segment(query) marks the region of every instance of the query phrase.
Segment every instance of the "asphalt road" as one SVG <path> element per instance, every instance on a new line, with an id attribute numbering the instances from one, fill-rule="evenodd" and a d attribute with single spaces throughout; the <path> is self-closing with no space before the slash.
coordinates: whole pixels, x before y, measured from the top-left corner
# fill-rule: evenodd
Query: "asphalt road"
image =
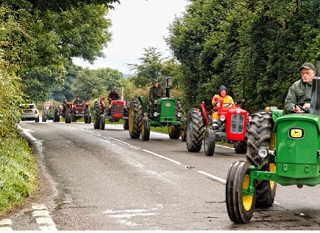
<path id="1" fill-rule="evenodd" d="M 94 130 L 92 124 L 76 123 L 54 123 L 50 121 L 45 123 L 21 122 L 20 126 L 33 143 L 39 159 L 39 164 L 41 187 L 41 195 L 15 212 L 0 218 L 0 231 L 1 224 L 14 230 L 46 230 L 50 229 L 67 230 L 320 230 L 320 186 L 299 188 L 295 186 L 285 187 L 278 185 L 275 203 L 270 209 L 256 209 L 250 224 L 234 224 L 228 219 L 225 200 L 225 180 L 230 164 L 235 160 L 245 159 L 245 154 L 236 154 L 233 149 L 217 146 L 214 157 L 204 156 L 203 150 L 199 153 L 191 153 L 186 150 L 186 144 L 180 140 L 170 140 L 167 134 L 151 133 L 150 140 L 146 142 L 139 139 L 130 139 L 128 131 L 123 130 L 122 125 L 106 125 L 106 130 Z"/>

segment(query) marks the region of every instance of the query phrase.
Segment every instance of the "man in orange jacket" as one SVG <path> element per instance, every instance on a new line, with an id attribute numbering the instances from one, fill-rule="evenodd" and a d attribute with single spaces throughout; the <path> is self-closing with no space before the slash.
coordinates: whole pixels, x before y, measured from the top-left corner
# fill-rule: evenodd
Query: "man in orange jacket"
<path id="1" fill-rule="evenodd" d="M 222 107 L 230 107 L 234 106 L 234 102 L 231 96 L 227 95 L 228 90 L 227 89 L 224 85 L 221 85 L 219 89 L 219 94 L 215 94 L 212 99 L 213 112 L 212 115 L 213 124 L 212 125 L 213 129 L 218 129 L 218 118 L 219 120 L 218 112 L 218 108 L 220 108 L 221 106 L 220 107 L 221 103 L 223 105 Z"/>

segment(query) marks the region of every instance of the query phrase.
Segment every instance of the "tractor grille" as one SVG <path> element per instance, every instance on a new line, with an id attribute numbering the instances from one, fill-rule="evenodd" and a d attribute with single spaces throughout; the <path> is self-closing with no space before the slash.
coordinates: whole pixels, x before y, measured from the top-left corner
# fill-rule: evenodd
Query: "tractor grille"
<path id="1" fill-rule="evenodd" d="M 124 112 L 124 108 L 123 104 L 114 104 L 113 106 L 112 104 L 111 110 L 111 114 L 123 114 Z"/>
<path id="2" fill-rule="evenodd" d="M 235 134 L 239 134 L 243 133 L 244 127 L 244 115 L 238 114 L 233 114 L 231 117 L 231 132 Z"/>

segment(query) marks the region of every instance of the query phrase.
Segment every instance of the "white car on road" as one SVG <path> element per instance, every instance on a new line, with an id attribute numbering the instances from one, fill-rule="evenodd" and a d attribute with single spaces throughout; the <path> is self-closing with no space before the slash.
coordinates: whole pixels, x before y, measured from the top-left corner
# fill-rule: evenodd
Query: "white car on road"
<path id="1" fill-rule="evenodd" d="M 39 111 L 34 103 L 30 103 L 32 104 L 22 104 L 19 106 L 23 109 L 22 110 L 21 120 L 35 120 L 35 122 L 39 122 Z"/>

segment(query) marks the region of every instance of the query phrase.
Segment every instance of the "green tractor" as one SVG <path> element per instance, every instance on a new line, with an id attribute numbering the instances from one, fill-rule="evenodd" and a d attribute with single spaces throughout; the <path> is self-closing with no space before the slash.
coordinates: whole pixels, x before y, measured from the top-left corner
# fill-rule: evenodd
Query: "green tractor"
<path id="1" fill-rule="evenodd" d="M 267 208 L 273 205 L 276 192 L 276 185 L 279 184 L 283 186 L 296 185 L 301 188 L 305 185 L 310 186 L 314 186 L 320 183 L 320 77 L 315 77 L 313 81 L 310 113 L 305 109 L 303 114 L 284 114 L 283 110 L 272 107 L 267 111 L 260 112 L 252 115 L 249 123 L 248 132 L 246 161 L 237 161 L 232 164 L 228 172 L 226 186 L 226 206 L 230 220 L 236 223 L 247 223 L 251 220 L 255 208 Z M 301 109 L 304 103 L 297 104 Z"/>
<path id="2" fill-rule="evenodd" d="M 130 104 L 128 124 L 129 124 L 129 133 L 131 138 L 137 139 L 141 136 L 142 140 L 148 141 L 150 137 L 150 127 L 168 127 L 168 130 L 170 139 L 178 139 L 180 135 L 182 123 L 182 118 L 183 112 L 181 102 L 174 98 L 175 97 L 170 97 L 171 78 L 165 78 L 166 97 L 161 98 L 157 99 L 153 105 L 142 96 L 136 97 L 132 100 Z"/>

